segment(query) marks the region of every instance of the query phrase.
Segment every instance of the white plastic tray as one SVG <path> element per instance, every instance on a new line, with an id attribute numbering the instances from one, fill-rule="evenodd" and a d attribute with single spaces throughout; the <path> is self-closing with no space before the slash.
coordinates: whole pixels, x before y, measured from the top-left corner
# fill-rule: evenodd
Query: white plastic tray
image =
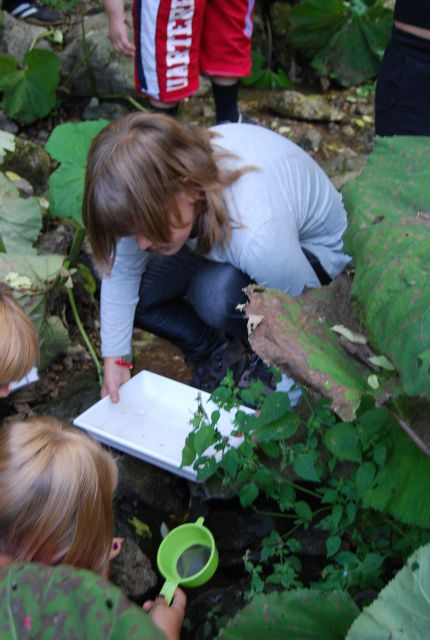
<path id="1" fill-rule="evenodd" d="M 186 385 L 147 371 L 142 371 L 134 376 L 120 388 L 120 402 L 114 405 L 107 396 L 75 418 L 74 424 L 84 429 L 103 443 L 153 464 L 192 481 L 196 481 L 196 472 L 190 467 L 180 468 L 182 452 L 186 437 L 192 428 L 190 422 L 198 406 L 197 398 L 200 394 L 203 405 L 209 416 L 213 410 L 218 409 L 209 399 L 209 394 Z M 229 435 L 233 429 L 232 420 L 235 414 L 222 411 L 217 427 L 223 435 Z M 242 438 L 231 437 L 231 444 L 238 447 L 242 442 Z M 208 449 L 207 454 L 215 453 L 214 449 Z M 241 407 L 245 411 L 252 411 L 245 407 Z"/>

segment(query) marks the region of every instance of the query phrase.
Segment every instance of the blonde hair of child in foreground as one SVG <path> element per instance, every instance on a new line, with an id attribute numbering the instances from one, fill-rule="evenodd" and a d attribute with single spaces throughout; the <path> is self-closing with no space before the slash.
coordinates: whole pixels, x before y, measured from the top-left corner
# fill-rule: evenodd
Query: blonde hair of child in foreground
<path id="1" fill-rule="evenodd" d="M 4 284 L 0 282 L 0 398 L 8 397 L 10 390 L 9 386 L 11 382 L 23 378 L 37 363 L 39 355 L 38 337 L 32 322 L 21 307 L 14 299 L 10 289 Z"/>
<path id="2" fill-rule="evenodd" d="M 117 466 L 112 456 L 84 432 L 64 425 L 57 419 L 50 417 L 41 417 L 9 423 L 0 429 L 0 567 L 15 561 L 40 562 L 49 565 L 68 564 L 106 576 L 111 557 L 114 525 L 113 497 L 118 477 Z M 151 615 L 154 623 L 172 640 L 178 638 L 185 607 L 185 596 L 181 591 L 170 609 L 159 600 Z M 145 603 L 145 610 L 151 609 L 153 603 Z"/>

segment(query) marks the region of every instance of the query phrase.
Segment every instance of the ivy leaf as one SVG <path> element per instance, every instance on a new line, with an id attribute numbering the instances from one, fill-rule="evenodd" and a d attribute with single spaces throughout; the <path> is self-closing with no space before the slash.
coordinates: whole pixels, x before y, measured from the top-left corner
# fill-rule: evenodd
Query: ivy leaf
<path id="1" fill-rule="evenodd" d="M 306 523 L 311 523 L 313 515 L 311 509 L 307 503 L 303 501 L 297 501 L 294 505 L 294 509 L 297 515 L 300 519 Z"/>
<path id="2" fill-rule="evenodd" d="M 215 441 L 215 431 L 210 425 L 203 424 L 198 430 L 194 432 L 194 448 L 197 456 L 202 455 Z"/>
<path id="3" fill-rule="evenodd" d="M 327 557 L 331 557 L 335 555 L 339 549 L 341 545 L 341 540 L 340 536 L 336 535 L 334 536 L 329 536 L 326 541 L 326 545 Z"/>
<path id="4" fill-rule="evenodd" d="M 222 468 L 226 471 L 226 473 L 233 477 L 236 474 L 239 462 L 239 457 L 236 449 L 232 448 L 225 453 L 222 459 L 220 464 Z"/>
<path id="5" fill-rule="evenodd" d="M 355 481 L 356 480 L 357 489 L 361 495 L 362 494 L 366 493 L 371 487 L 375 478 L 376 473 L 376 469 L 374 464 L 370 462 L 366 462 L 357 469 Z"/>
<path id="6" fill-rule="evenodd" d="M 293 468 L 296 474 L 301 478 L 309 481 L 318 482 L 321 476 L 321 472 L 316 468 L 316 456 L 315 452 L 309 452 L 307 453 L 299 454 L 294 458 L 293 463 Z"/>
<path id="7" fill-rule="evenodd" d="M 259 489 L 253 481 L 251 483 L 244 485 L 240 491 L 239 496 L 241 504 L 244 507 L 251 505 L 256 499 L 259 493 Z"/>
<path id="8" fill-rule="evenodd" d="M 194 444 L 194 439 L 195 435 L 193 430 L 188 435 L 185 441 L 184 448 L 183 446 L 181 464 L 182 467 L 189 466 L 195 461 L 196 455 Z"/>
<path id="9" fill-rule="evenodd" d="M 361 462 L 361 455 L 360 438 L 355 427 L 349 423 L 336 423 L 333 427 L 329 428 L 324 436 L 324 443 L 328 450 L 337 458 L 342 461 Z"/>
<path id="10" fill-rule="evenodd" d="M 25 54 L 22 65 L 12 56 L 7 54 L 0 56 L 0 91 L 3 91 L 3 99 L 2 106 L 8 116 L 17 120 L 23 124 L 28 124 L 47 115 L 56 106 L 56 97 L 55 93 L 59 80 L 59 58 L 55 53 L 40 49 L 33 49 Z"/>
<path id="11" fill-rule="evenodd" d="M 62 165 L 49 177 L 49 187 L 50 211 L 52 215 L 69 218 L 75 221 L 78 225 L 82 226 L 82 205 L 84 181 L 88 150 L 93 139 L 109 122 L 103 119 L 95 121 L 78 123 L 66 123 L 56 127 L 49 138 L 45 147 L 47 152 Z"/>

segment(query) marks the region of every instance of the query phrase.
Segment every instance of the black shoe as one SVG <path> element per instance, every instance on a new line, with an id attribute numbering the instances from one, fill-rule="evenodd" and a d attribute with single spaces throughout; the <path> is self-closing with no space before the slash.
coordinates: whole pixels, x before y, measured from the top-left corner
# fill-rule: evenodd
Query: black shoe
<path id="1" fill-rule="evenodd" d="M 247 124 L 258 125 L 258 123 L 254 120 L 245 115 L 242 111 L 239 110 L 238 119 L 236 120 L 223 120 L 215 123 L 218 124 L 216 125 L 223 124 L 235 123 L 238 124 Z"/>
<path id="2" fill-rule="evenodd" d="M 241 111 L 239 111 L 239 117 L 237 122 L 240 123 L 247 124 L 258 125 L 258 123 L 254 120 L 249 117 Z"/>
<path id="3" fill-rule="evenodd" d="M 63 22 L 62 16 L 57 12 L 32 1 L 26 2 L 21 2 L 14 0 L 4 0 L 3 5 L 3 10 L 8 11 L 14 18 L 21 19 L 29 23 L 42 26 L 49 25 L 57 25 Z"/>
<path id="4" fill-rule="evenodd" d="M 243 345 L 238 341 L 231 340 L 224 343 L 214 351 L 208 359 L 196 364 L 190 385 L 197 388 L 211 393 L 216 388 L 227 373 L 227 369 L 231 370 L 236 384 L 240 379 L 249 362 L 249 356 Z"/>
<path id="5" fill-rule="evenodd" d="M 260 380 L 264 387 L 263 395 L 267 395 L 276 390 L 276 383 L 273 375 L 269 368 L 261 359 L 258 355 L 254 353 L 238 381 L 237 385 L 239 389 L 248 389 L 254 381 Z"/>

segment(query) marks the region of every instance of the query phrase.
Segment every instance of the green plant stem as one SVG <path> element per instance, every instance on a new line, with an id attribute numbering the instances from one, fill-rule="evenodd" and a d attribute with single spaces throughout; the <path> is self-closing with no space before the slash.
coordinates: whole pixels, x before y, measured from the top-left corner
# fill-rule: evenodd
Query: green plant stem
<path id="1" fill-rule="evenodd" d="M 88 350 L 95 364 L 97 371 L 100 385 L 102 384 L 103 376 L 103 368 L 101 363 L 91 343 L 84 327 L 81 321 L 78 310 L 76 305 L 76 301 L 74 295 L 73 288 L 66 286 L 66 290 L 69 301 L 75 321 L 83 339 Z"/>
<path id="2" fill-rule="evenodd" d="M 105 100 L 117 100 L 119 99 L 128 101 L 130 104 L 138 110 L 144 112 L 148 112 L 148 109 L 141 105 L 138 101 L 128 94 L 105 94 L 99 97 Z"/>
<path id="3" fill-rule="evenodd" d="M 84 56 L 72 69 L 62 84 L 62 87 L 66 88 L 68 86 L 67 85 L 77 72 L 81 66 L 82 66 L 87 63 L 87 59 L 91 56 L 97 47 L 97 45 L 94 45 Z"/>
<path id="4" fill-rule="evenodd" d="M 2 237 L 0 234 L 0 253 L 7 253 L 7 250 Z"/>
<path id="5" fill-rule="evenodd" d="M 33 38 L 29 47 L 28 52 L 32 51 L 38 41 L 42 39 L 46 38 L 54 34 L 54 30 L 52 29 L 41 33 L 37 35 Z"/>
<path id="6" fill-rule="evenodd" d="M 81 11 L 81 19 L 82 41 L 82 47 L 84 55 L 84 60 L 87 70 L 88 75 L 91 83 L 94 95 L 98 96 L 97 86 L 94 71 L 89 60 L 91 53 L 89 49 L 88 44 L 86 37 L 85 25 L 84 16 L 84 11 Z"/>
<path id="7" fill-rule="evenodd" d="M 387 518 L 386 522 L 388 523 L 391 528 L 403 538 L 404 538 L 406 534 L 405 533 L 396 523 L 389 518 Z"/>
<path id="8" fill-rule="evenodd" d="M 293 519 L 297 518 L 297 514 L 284 514 L 284 513 L 261 510 L 252 505 L 252 508 L 254 512 L 260 515 L 266 515 L 276 517 L 289 519 Z"/>
<path id="9" fill-rule="evenodd" d="M 74 265 L 79 255 L 85 236 L 85 228 L 78 226 L 75 228 L 71 246 L 68 260 L 70 265 Z"/>

